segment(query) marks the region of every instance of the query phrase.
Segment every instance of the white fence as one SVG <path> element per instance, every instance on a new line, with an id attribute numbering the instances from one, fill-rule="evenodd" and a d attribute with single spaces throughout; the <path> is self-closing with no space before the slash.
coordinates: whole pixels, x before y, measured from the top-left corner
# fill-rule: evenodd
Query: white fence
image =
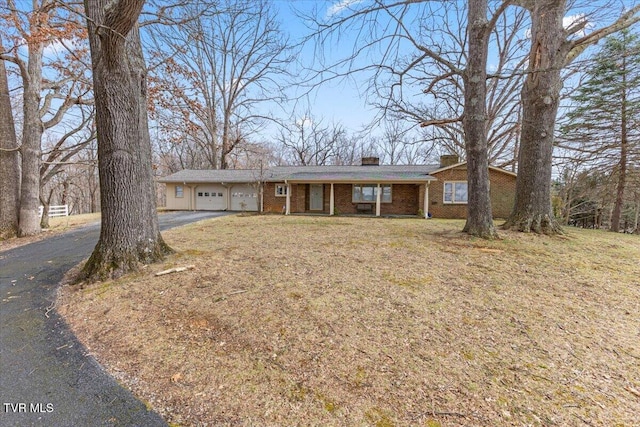
<path id="1" fill-rule="evenodd" d="M 60 205 L 56 206 L 50 206 L 49 209 L 49 217 L 61 217 L 68 216 L 69 214 L 68 205 Z M 43 206 L 39 206 L 39 216 L 41 217 L 43 213 Z"/>

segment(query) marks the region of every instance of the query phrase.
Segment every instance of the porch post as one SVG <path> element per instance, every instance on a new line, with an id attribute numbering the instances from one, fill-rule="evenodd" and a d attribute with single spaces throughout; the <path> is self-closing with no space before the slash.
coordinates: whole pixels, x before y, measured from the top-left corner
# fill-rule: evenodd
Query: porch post
<path id="1" fill-rule="evenodd" d="M 260 212 L 263 213 L 264 213 L 264 183 L 260 182 L 259 185 L 258 190 L 259 188 L 260 206 Z"/>
<path id="2" fill-rule="evenodd" d="M 424 217 L 428 219 L 429 199 L 429 186 L 430 182 L 426 182 L 425 185 L 425 190 L 423 207 Z"/>
<path id="3" fill-rule="evenodd" d="M 330 210 L 329 214 L 330 216 L 334 215 L 334 185 L 332 182 L 330 185 Z"/>
<path id="4" fill-rule="evenodd" d="M 377 184 L 376 201 L 376 217 L 379 217 L 381 212 L 380 206 L 381 202 L 381 188 L 380 183 Z"/>
<path id="5" fill-rule="evenodd" d="M 286 196 L 286 206 L 285 215 L 290 215 L 290 211 L 291 199 L 290 200 L 291 194 L 291 185 L 285 181 L 286 185 L 287 185 L 286 190 L 287 191 Z"/>

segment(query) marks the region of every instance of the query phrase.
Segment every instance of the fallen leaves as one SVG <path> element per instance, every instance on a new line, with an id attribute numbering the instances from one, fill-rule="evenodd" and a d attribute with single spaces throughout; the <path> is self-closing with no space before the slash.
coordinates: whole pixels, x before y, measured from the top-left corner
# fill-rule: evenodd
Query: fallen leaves
<path id="1" fill-rule="evenodd" d="M 638 294 L 632 284 L 637 283 L 640 243 L 636 237 L 589 231 L 570 231 L 568 240 L 503 232 L 503 240 L 485 243 L 458 233 L 463 222 L 348 218 L 257 216 L 224 218 L 166 233 L 167 242 L 179 249 L 173 238 L 189 249 L 170 258 L 162 269 L 179 265 L 198 265 L 175 276 L 146 273 L 106 286 L 97 284 L 65 296 L 64 315 L 82 340 L 112 372 L 126 371 L 123 381 L 171 420 L 184 425 L 229 424 L 286 425 L 293 419 L 302 425 L 363 425 L 380 422 L 397 425 L 573 425 L 579 419 L 594 425 L 632 425 L 640 409 L 636 347 Z M 615 265 L 616 269 L 595 269 L 583 260 L 597 258 L 601 264 Z"/>

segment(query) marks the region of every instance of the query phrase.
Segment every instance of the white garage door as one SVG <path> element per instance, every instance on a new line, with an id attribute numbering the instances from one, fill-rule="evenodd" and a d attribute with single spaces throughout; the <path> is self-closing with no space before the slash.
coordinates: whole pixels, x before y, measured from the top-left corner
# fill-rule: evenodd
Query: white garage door
<path id="1" fill-rule="evenodd" d="M 209 185 L 207 186 L 198 186 L 196 189 L 196 210 L 223 210 L 227 209 L 227 189 L 220 185 Z"/>
<path id="2" fill-rule="evenodd" d="M 258 211 L 258 191 L 254 186 L 248 185 L 235 185 L 230 189 L 231 195 L 231 210 L 236 211 Z"/>

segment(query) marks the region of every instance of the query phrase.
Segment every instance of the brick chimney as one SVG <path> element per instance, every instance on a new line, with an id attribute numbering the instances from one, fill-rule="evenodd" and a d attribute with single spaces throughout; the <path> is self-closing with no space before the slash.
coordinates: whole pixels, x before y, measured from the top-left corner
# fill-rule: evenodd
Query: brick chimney
<path id="1" fill-rule="evenodd" d="M 441 155 L 440 158 L 440 168 L 442 168 L 453 165 L 459 163 L 459 156 L 454 154 L 450 155 Z"/>
<path id="2" fill-rule="evenodd" d="M 379 166 L 379 157 L 362 157 L 361 161 L 361 165 L 364 166 Z"/>

